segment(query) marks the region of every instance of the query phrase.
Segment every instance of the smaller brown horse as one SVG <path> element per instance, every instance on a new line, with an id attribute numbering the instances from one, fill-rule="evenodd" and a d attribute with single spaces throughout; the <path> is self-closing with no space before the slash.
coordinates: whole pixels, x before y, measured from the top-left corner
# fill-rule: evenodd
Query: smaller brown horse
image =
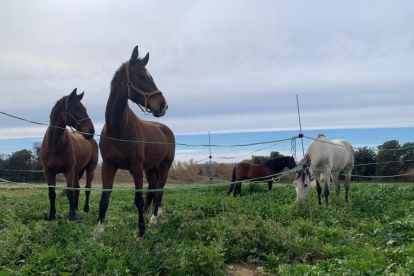
<path id="1" fill-rule="evenodd" d="M 64 173 L 66 178 L 67 187 L 74 187 L 79 188 L 79 181 L 86 169 L 87 177 L 86 188 L 91 188 L 91 184 L 94 176 L 94 171 L 97 165 L 98 159 L 98 147 L 96 141 L 92 139 L 95 132 L 93 124 L 89 118 L 85 108 L 80 101 L 83 97 L 84 93 L 76 95 L 76 87 L 71 94 L 62 98 L 56 103 L 51 112 L 50 119 L 50 126 L 47 130 L 40 151 L 40 155 L 43 167 L 43 171 L 49 187 L 50 211 L 48 220 L 55 219 L 56 210 L 55 205 L 56 194 L 54 186 L 56 186 L 56 175 L 60 173 Z M 66 193 L 69 203 L 69 220 L 76 220 L 76 210 L 78 210 L 79 194 L 79 190 L 67 190 Z M 89 199 L 90 191 L 85 191 L 86 199 L 84 207 L 85 212 L 89 212 Z M 70 126 L 81 132 L 91 134 L 70 133 L 65 126 Z"/>
<path id="2" fill-rule="evenodd" d="M 240 183 L 230 184 L 227 194 L 229 196 L 234 188 L 234 198 L 238 193 L 242 196 L 241 192 L 242 182 L 244 180 L 253 179 L 263 181 L 268 181 L 268 190 L 271 192 L 273 184 L 272 175 L 276 174 L 283 170 L 286 167 L 292 169 L 296 167 L 295 159 L 291 156 L 289 157 L 280 157 L 271 159 L 259 164 L 242 163 L 238 163 L 233 170 L 232 182 L 240 181 Z M 236 186 L 235 190 L 234 186 Z"/>

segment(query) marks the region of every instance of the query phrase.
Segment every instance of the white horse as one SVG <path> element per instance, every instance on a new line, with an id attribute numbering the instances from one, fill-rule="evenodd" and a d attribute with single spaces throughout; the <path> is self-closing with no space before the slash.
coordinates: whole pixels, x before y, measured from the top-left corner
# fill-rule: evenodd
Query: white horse
<path id="1" fill-rule="evenodd" d="M 329 141 L 323 134 L 319 134 L 315 140 L 311 143 L 307 149 L 303 160 L 302 161 L 303 168 L 298 172 L 294 182 L 297 194 L 296 203 L 301 204 L 309 192 L 311 181 L 311 177 L 314 176 L 317 186 L 318 198 L 318 202 L 321 206 L 321 195 L 322 189 L 320 183 L 320 173 L 323 172 L 325 186 L 324 191 L 326 204 L 326 208 L 330 207 L 328 201 L 329 193 L 329 184 L 331 176 L 335 184 L 336 195 L 339 196 L 340 189 L 339 180 L 339 173 L 343 170 L 346 175 L 345 178 L 345 201 L 348 202 L 348 192 L 350 184 L 351 173 L 354 166 L 354 151 L 352 147 L 347 141 L 341 139 Z"/>

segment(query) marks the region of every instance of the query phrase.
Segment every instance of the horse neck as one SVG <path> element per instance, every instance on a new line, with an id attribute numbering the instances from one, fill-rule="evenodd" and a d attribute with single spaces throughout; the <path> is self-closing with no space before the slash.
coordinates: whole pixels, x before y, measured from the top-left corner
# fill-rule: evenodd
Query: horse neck
<path id="1" fill-rule="evenodd" d="M 287 167 L 287 162 L 279 162 L 275 164 L 271 164 L 271 166 L 270 166 L 273 171 L 273 173 L 277 173 L 279 172 L 286 167 Z"/>
<path id="2" fill-rule="evenodd" d="M 131 120 L 138 119 L 128 105 L 128 99 L 126 91 L 126 86 L 118 85 L 118 87 L 114 88 L 111 87 L 110 95 L 107 103 L 105 115 L 105 120 L 107 132 L 118 135 L 124 131 L 128 131 L 128 128 L 126 126 L 130 125 L 129 122 Z"/>
<path id="3" fill-rule="evenodd" d="M 57 127 L 50 127 L 49 126 L 47 134 L 48 133 L 47 139 L 49 147 L 51 147 L 54 151 L 58 151 L 62 146 L 65 139 L 66 123 L 62 115 L 61 114 L 60 108 L 56 108 L 51 117 L 50 124 L 51 125 Z"/>

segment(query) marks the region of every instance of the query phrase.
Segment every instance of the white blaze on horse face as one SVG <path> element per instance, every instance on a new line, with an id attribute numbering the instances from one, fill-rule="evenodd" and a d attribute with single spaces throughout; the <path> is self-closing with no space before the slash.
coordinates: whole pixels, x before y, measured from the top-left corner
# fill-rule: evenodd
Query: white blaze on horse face
<path id="1" fill-rule="evenodd" d="M 308 195 L 311 183 L 310 182 L 310 178 L 308 174 L 306 174 L 305 178 L 305 182 L 303 182 L 302 177 L 297 177 L 299 178 L 295 180 L 295 187 L 297 195 L 296 204 L 301 204 L 306 197 Z"/>

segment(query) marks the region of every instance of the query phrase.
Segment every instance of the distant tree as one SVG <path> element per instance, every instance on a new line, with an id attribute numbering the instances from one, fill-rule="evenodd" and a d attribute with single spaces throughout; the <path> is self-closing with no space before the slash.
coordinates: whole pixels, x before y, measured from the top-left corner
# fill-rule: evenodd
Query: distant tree
<path id="1" fill-rule="evenodd" d="M 357 165 L 360 164 L 364 164 L 375 163 L 376 161 L 376 154 L 373 148 L 363 147 L 355 151 L 355 155 L 354 159 L 357 166 L 355 166 L 353 170 L 353 174 L 359 175 L 370 176 L 374 176 L 376 173 L 376 164 L 360 166 Z"/>
<path id="2" fill-rule="evenodd" d="M 9 158 L 5 160 L 4 164 L 4 168 L 8 170 L 5 174 L 8 180 L 15 181 L 29 181 L 30 174 L 29 172 L 15 171 L 16 170 L 31 170 L 32 168 L 33 159 L 32 152 L 28 150 L 25 149 L 12 153 Z"/>
<path id="3" fill-rule="evenodd" d="M 42 169 L 42 166 L 40 157 L 40 153 L 41 143 L 37 142 L 36 141 L 33 145 L 33 166 L 32 166 L 34 170 L 38 170 Z"/>
<path id="4" fill-rule="evenodd" d="M 411 170 L 414 169 L 414 159 L 414 142 L 407 142 L 402 145 L 401 153 L 402 167 L 402 172 L 406 172 Z M 404 160 L 409 160 L 405 162 L 404 161 Z"/>
<path id="5" fill-rule="evenodd" d="M 257 164 L 259 164 L 273 158 L 281 157 L 285 156 L 280 153 L 281 152 L 276 151 L 272 151 L 270 154 L 270 156 L 253 156 L 253 157 L 250 161 L 250 163 Z"/>
<path id="6" fill-rule="evenodd" d="M 397 140 L 391 140 L 383 143 L 382 145 L 378 146 L 379 151 L 377 155 L 377 162 L 382 164 L 377 164 L 377 175 L 382 175 L 387 176 L 394 175 L 398 174 L 401 169 L 401 163 L 401 159 L 402 155 L 401 146 Z M 386 163 L 391 162 L 393 163 Z"/>

